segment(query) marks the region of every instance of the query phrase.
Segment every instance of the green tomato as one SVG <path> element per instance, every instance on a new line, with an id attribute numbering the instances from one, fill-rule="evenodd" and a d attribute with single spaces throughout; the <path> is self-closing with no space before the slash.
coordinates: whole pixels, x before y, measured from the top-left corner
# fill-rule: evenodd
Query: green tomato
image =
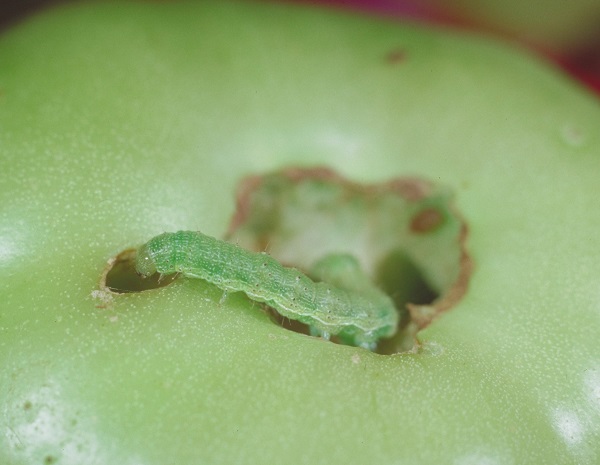
<path id="1" fill-rule="evenodd" d="M 0 49 L 0 464 L 328 463 L 431 464 L 599 463 L 600 457 L 600 238 L 599 234 L 600 110 L 596 101 L 560 75 L 524 54 L 481 38 L 284 5 L 185 2 L 80 4 L 48 11 L 4 33 Z M 375 182 L 402 175 L 419 175 L 455 188 L 456 201 L 470 228 L 468 247 L 476 267 L 463 301 L 418 334 L 422 351 L 385 356 L 280 329 L 242 295 L 232 295 L 220 305 L 220 291 L 207 283 L 181 280 L 156 290 L 115 296 L 98 289 L 107 259 L 162 232 L 188 228 L 222 238 L 235 207 L 233 192 L 240 177 L 296 165 L 329 165 L 355 181 Z"/>

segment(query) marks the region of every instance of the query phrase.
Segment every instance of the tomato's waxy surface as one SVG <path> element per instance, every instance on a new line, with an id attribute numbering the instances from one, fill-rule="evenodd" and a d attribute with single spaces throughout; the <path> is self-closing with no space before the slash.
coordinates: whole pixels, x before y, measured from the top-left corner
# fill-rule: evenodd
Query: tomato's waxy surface
<path id="1" fill-rule="evenodd" d="M 518 464 L 523 463 L 597 463 L 600 459 L 600 215 L 598 211 L 600 160 L 600 109 L 597 102 L 563 77 L 515 51 L 482 39 L 288 6 L 193 2 L 89 5 L 55 9 L 7 31 L 0 40 L 0 460 L 7 464 L 392 463 Z M 208 283 L 181 280 L 154 291 L 114 296 L 97 289 L 107 259 L 164 231 L 187 229 L 222 237 L 234 209 L 234 186 L 242 176 L 297 164 L 331 166 L 353 180 L 371 182 L 411 173 L 455 188 L 458 205 L 470 227 L 469 249 L 476 266 L 467 295 L 456 307 L 420 333 L 422 353 L 385 356 L 292 333 L 275 325 L 240 294 L 219 305 L 220 291 Z"/>

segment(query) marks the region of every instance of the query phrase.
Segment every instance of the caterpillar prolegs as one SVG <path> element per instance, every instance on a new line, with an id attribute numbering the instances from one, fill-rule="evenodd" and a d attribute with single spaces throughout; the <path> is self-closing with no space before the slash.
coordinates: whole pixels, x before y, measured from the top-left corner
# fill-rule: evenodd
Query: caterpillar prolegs
<path id="1" fill-rule="evenodd" d="M 147 277 L 157 272 L 166 275 L 178 272 L 190 277 L 203 279 L 228 292 L 244 292 L 250 299 L 267 304 L 283 316 L 309 325 L 314 332 L 324 336 L 337 335 L 343 343 L 374 349 L 379 339 L 392 336 L 397 330 L 398 314 L 391 299 L 371 283 L 354 257 L 346 254 L 335 254 L 326 256 L 314 265 L 312 273 L 317 283 L 295 268 L 285 267 L 267 254 L 248 251 L 234 244 L 194 231 L 180 231 L 173 233 L 165 233 L 155 237 L 138 249 L 136 260 L 136 271 L 142 276 Z"/>

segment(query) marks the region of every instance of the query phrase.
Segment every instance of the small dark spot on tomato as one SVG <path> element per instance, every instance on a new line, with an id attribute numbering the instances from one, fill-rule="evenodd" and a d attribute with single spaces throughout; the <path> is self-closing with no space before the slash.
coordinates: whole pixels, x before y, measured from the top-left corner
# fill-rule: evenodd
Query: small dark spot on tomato
<path id="1" fill-rule="evenodd" d="M 56 459 L 55 457 L 51 455 L 47 455 L 44 459 L 44 463 L 47 464 L 51 464 L 55 463 Z"/>
<path id="2" fill-rule="evenodd" d="M 438 228 L 443 222 L 443 215 L 437 209 L 433 208 L 427 208 L 416 214 L 412 219 L 410 226 L 410 230 L 415 233 L 419 234 L 431 232 Z"/>
<path id="3" fill-rule="evenodd" d="M 32 406 L 32 403 L 30 401 L 26 401 L 23 405 L 23 409 L 26 410 L 30 410 Z"/>
<path id="4" fill-rule="evenodd" d="M 398 48 L 392 50 L 387 53 L 385 59 L 386 63 L 391 64 L 389 65 L 394 65 L 398 64 L 402 62 L 406 59 L 406 54 L 404 50 Z"/>

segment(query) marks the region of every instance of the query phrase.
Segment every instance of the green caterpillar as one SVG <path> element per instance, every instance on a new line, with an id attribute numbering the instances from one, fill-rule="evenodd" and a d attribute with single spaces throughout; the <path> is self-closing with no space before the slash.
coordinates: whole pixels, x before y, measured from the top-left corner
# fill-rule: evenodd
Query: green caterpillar
<path id="1" fill-rule="evenodd" d="M 391 299 L 373 285 L 361 269 L 357 260 L 348 254 L 327 256 L 315 264 L 313 274 L 321 282 L 315 282 L 295 268 L 285 267 L 267 254 L 251 252 L 233 244 L 194 231 L 181 231 L 174 233 L 165 233 L 155 237 L 138 249 L 136 260 L 136 271 L 144 278 L 157 272 L 166 275 L 178 272 L 190 277 L 203 279 L 228 292 L 244 292 L 250 299 L 267 304 L 283 316 L 309 325 L 314 332 L 328 339 L 330 335 L 336 335 L 343 343 L 374 349 L 379 339 L 392 336 L 397 330 L 398 314 Z"/>

